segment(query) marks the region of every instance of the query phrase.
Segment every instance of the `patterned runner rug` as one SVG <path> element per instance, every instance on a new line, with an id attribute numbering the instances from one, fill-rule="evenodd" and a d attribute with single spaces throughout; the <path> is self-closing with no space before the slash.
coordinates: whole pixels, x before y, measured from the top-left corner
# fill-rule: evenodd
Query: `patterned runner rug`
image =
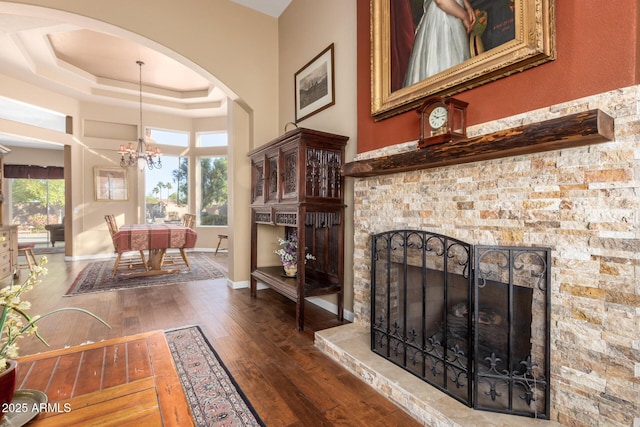
<path id="1" fill-rule="evenodd" d="M 180 329 L 166 331 L 165 335 L 194 418 L 195 424 L 199 426 L 265 426 L 213 348 L 197 326 L 193 326 Z"/>
<path id="2" fill-rule="evenodd" d="M 108 291 L 141 287 L 176 284 L 194 281 L 215 279 L 225 277 L 221 266 L 205 253 L 192 252 L 187 254 L 191 265 L 191 271 L 187 270 L 185 264 L 175 265 L 175 269 L 180 269 L 179 273 L 140 277 L 125 277 L 121 269 L 114 279 L 111 275 L 115 260 L 91 262 L 80 272 L 65 295 L 70 296 L 84 293 Z M 166 268 L 173 268 L 171 265 Z"/>

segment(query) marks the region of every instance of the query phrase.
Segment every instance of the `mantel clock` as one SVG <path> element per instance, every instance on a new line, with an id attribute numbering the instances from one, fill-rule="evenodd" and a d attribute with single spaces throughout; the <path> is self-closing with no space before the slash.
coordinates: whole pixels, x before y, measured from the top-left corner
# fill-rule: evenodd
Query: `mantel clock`
<path id="1" fill-rule="evenodd" d="M 424 148 L 428 146 L 449 142 L 466 138 L 466 109 L 468 103 L 452 98 L 433 97 L 426 100 L 416 111 L 420 116 L 420 137 L 418 143 L 418 148 Z"/>

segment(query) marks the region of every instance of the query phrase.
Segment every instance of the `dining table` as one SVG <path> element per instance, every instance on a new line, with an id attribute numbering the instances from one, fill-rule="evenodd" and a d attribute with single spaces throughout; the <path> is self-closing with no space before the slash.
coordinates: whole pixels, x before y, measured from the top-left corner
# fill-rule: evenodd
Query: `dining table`
<path id="1" fill-rule="evenodd" d="M 177 270 L 167 270 L 163 268 L 166 253 L 168 249 L 179 249 L 188 267 L 190 265 L 184 251 L 186 249 L 194 248 L 197 239 L 197 235 L 196 231 L 189 227 L 178 224 L 172 224 L 160 223 L 158 224 L 126 224 L 121 226 L 113 236 L 114 242 L 120 253 L 132 251 L 148 251 L 148 263 L 149 271 L 142 273 L 136 273 L 136 275 L 146 275 L 163 274 L 177 272 Z"/>

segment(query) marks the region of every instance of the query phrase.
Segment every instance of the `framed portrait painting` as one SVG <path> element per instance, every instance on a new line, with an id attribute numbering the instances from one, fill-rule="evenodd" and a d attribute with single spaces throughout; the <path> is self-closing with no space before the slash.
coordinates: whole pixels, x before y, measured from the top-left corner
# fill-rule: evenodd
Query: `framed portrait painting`
<path id="1" fill-rule="evenodd" d="M 371 0 L 371 39 L 372 83 L 371 114 L 377 121 L 417 107 L 426 98 L 434 95 L 449 96 L 555 59 L 555 0 L 449 0 L 457 7 L 456 11 L 440 9 L 434 0 Z"/>
<path id="2" fill-rule="evenodd" d="M 295 83 L 295 122 L 297 123 L 335 104 L 334 63 L 334 47 L 333 43 L 325 49 L 297 72 L 294 77 Z"/>
<path id="3" fill-rule="evenodd" d="M 94 167 L 94 174 L 95 196 L 96 201 L 128 201 L 128 184 L 127 169 L 116 167 Z"/>

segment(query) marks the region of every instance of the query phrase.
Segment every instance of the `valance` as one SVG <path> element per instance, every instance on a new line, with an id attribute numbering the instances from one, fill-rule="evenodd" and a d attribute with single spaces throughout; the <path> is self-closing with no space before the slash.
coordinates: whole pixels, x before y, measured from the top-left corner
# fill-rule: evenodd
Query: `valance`
<path id="1" fill-rule="evenodd" d="M 29 165 L 16 165 L 4 164 L 4 174 L 5 178 L 41 179 L 64 179 L 64 168 L 57 166 L 48 166 L 48 167 Z"/>

